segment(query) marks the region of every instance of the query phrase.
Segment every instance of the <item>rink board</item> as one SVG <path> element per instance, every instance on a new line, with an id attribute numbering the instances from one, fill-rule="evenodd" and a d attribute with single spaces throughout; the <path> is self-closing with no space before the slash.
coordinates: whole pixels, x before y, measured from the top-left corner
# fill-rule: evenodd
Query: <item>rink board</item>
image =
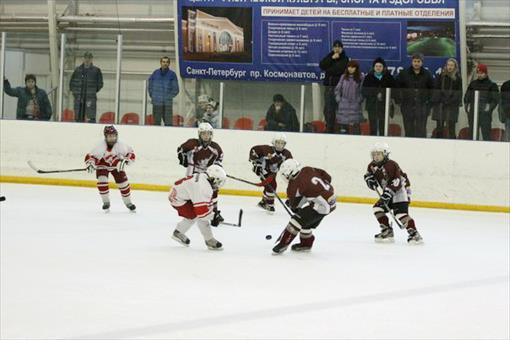
<path id="1" fill-rule="evenodd" d="M 391 155 L 409 175 L 413 191 L 413 205 L 417 207 L 503 212 L 510 212 L 509 174 L 510 154 L 510 143 L 504 143 L 402 138 L 288 133 L 288 146 L 297 160 L 306 165 L 324 168 L 332 175 L 333 184 L 341 202 L 358 203 L 371 203 L 375 201 L 374 193 L 367 188 L 363 180 L 363 175 L 370 159 L 369 148 L 377 141 L 385 141 L 391 146 Z M 4 121 L 0 125 L 0 182 L 81 186 L 95 186 L 93 175 L 86 173 L 71 173 L 51 175 L 38 175 L 26 164 L 29 159 L 41 168 L 60 169 L 81 167 L 85 155 L 102 137 L 102 125 L 44 122 Z M 126 170 L 133 188 L 143 190 L 167 191 L 172 183 L 183 176 L 184 170 L 177 162 L 176 149 L 185 140 L 196 136 L 196 130 L 191 128 L 128 126 L 119 126 L 120 139 L 133 146 L 137 155 L 137 162 Z M 269 143 L 273 133 L 262 131 L 216 130 L 214 138 L 221 146 L 225 152 L 224 167 L 230 175 L 257 181 L 248 161 L 248 152 L 253 145 Z M 259 196 L 261 192 L 256 188 L 230 179 L 223 190 L 223 194 Z"/>

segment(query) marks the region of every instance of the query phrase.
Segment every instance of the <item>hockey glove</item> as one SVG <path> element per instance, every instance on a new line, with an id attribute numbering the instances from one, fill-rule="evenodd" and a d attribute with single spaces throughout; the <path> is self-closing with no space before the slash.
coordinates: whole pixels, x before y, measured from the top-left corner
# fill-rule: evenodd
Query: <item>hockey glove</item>
<path id="1" fill-rule="evenodd" d="M 215 210 L 214 213 L 214 215 L 210 223 L 212 227 L 217 227 L 223 220 L 222 215 L 221 217 L 220 212 L 219 210 Z"/>
<path id="2" fill-rule="evenodd" d="M 184 167 L 188 167 L 188 161 L 187 156 L 183 151 L 179 151 L 177 157 L 178 155 L 179 164 L 183 166 Z"/>
<path id="3" fill-rule="evenodd" d="M 258 162 L 252 162 L 253 166 L 252 170 L 257 176 L 261 177 L 263 174 L 264 169 L 263 168 L 262 164 Z"/>
<path id="4" fill-rule="evenodd" d="M 378 185 L 377 181 L 372 173 L 368 172 L 364 175 L 364 179 L 369 189 L 374 190 L 376 189 Z"/>
<path id="5" fill-rule="evenodd" d="M 86 168 L 88 173 L 93 173 L 96 169 L 95 163 L 92 159 L 86 162 Z"/>
<path id="6" fill-rule="evenodd" d="M 394 193 L 391 189 L 387 188 L 383 190 L 383 192 L 380 199 L 381 199 L 382 203 L 383 203 L 386 205 L 388 205 L 391 201 L 394 195 Z"/>
<path id="7" fill-rule="evenodd" d="M 119 172 L 123 172 L 126 166 L 130 163 L 128 159 L 121 159 L 117 164 L 117 171 Z"/>

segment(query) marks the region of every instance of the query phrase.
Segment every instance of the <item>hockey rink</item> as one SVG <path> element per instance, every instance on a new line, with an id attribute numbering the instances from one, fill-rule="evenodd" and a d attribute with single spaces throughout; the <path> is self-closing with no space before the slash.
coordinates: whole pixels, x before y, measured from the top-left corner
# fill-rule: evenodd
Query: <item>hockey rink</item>
<path id="1" fill-rule="evenodd" d="M 289 250 L 281 256 L 271 256 L 271 247 L 289 219 L 278 204 L 276 215 L 269 215 L 255 207 L 258 197 L 220 196 L 220 210 L 227 221 L 235 222 L 238 210 L 244 209 L 243 227 L 239 228 L 222 226 L 213 230 L 217 239 L 223 243 L 224 251 L 208 251 L 196 226 L 190 230 L 191 246 L 187 249 L 169 238 L 178 217 L 167 201 L 167 192 L 133 191 L 133 201 L 137 206 L 137 213 L 131 213 L 123 206 L 118 191 L 112 190 L 112 212 L 103 214 L 97 189 L 25 185 L 0 183 L 0 193 L 8 199 L 0 203 L 1 255 L 1 339 L 203 339 L 309 338 L 404 339 L 509 339 L 510 301 L 510 215 L 502 213 L 480 213 L 449 210 L 410 209 L 426 244 L 419 246 L 407 246 L 405 231 L 396 230 L 396 244 L 375 244 L 372 237 L 378 230 L 369 205 L 339 204 L 337 210 L 325 219 L 316 232 L 316 241 L 312 252 L 295 254 Z M 267 234 L 274 236 L 270 242 L 264 238 Z"/>

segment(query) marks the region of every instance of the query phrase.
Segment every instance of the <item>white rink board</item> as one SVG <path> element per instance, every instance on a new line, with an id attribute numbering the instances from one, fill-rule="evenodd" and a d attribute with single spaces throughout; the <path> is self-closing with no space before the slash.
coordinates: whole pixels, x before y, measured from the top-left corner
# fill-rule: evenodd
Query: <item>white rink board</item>
<path id="1" fill-rule="evenodd" d="M 288 147 L 301 163 L 326 169 L 332 176 L 337 193 L 341 196 L 374 197 L 373 193 L 366 188 L 362 178 L 369 160 L 369 148 L 377 141 L 387 141 L 392 151 L 391 157 L 397 161 L 408 174 L 412 184 L 414 200 L 436 202 L 484 205 L 510 206 L 509 186 L 510 143 L 504 143 L 445 140 L 371 137 L 288 133 Z M 63 168 L 81 167 L 84 156 L 102 137 L 103 125 L 66 123 L 14 121 L 0 120 L 1 159 L 0 170 L 1 176 L 34 176 L 35 174 L 25 163 L 30 160 L 40 167 Z M 186 128 L 131 126 L 119 126 L 120 139 L 133 146 L 137 155 L 137 162 L 127 170 L 131 183 L 170 184 L 184 175 L 184 169 L 177 163 L 176 148 L 188 138 L 196 136 L 196 129 Z M 273 133 L 258 131 L 216 130 L 214 138 L 225 151 L 224 167 L 229 174 L 256 181 L 247 156 L 252 145 L 270 143 Z M 46 176 L 75 179 L 93 179 L 92 175 L 84 173 L 70 173 Z M 233 181 L 228 181 L 225 188 L 254 190 L 249 186 Z"/>

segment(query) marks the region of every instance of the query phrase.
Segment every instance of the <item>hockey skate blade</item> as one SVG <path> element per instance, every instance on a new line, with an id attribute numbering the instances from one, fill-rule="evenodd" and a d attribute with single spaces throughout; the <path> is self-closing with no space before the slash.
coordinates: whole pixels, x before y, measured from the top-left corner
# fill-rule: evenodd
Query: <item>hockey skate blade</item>
<path id="1" fill-rule="evenodd" d="M 411 241 L 410 242 L 409 240 L 408 245 L 415 246 L 423 245 L 424 243 L 424 241 L 422 240 L 417 241 L 413 240 Z"/>
<path id="2" fill-rule="evenodd" d="M 217 248 L 207 246 L 208 250 L 215 251 L 223 251 L 223 247 Z"/>
<path id="3" fill-rule="evenodd" d="M 182 240 L 172 235 L 171 238 L 180 244 L 186 247 L 189 247 L 189 244 L 184 243 Z"/>
<path id="4" fill-rule="evenodd" d="M 307 249 L 292 249 L 291 247 L 291 251 L 298 253 L 309 253 L 311 252 L 311 248 Z"/>
<path id="5" fill-rule="evenodd" d="M 395 238 L 386 238 L 384 239 L 374 239 L 375 244 L 376 243 L 385 244 L 391 244 L 395 242 L 394 239 Z"/>
<path id="6" fill-rule="evenodd" d="M 110 213 L 110 209 L 103 209 L 103 211 L 102 209 L 103 213 L 108 214 Z"/>

